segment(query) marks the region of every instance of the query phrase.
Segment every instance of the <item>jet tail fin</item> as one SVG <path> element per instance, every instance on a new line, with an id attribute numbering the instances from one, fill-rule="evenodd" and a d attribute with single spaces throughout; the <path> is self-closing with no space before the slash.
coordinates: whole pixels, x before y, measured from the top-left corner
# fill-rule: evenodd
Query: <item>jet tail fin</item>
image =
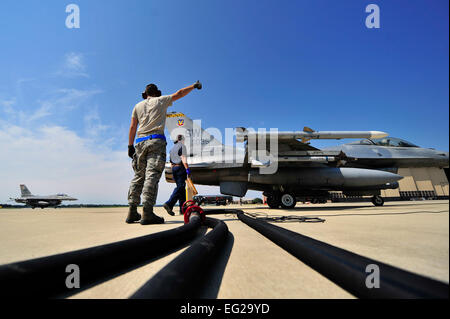
<path id="1" fill-rule="evenodd" d="M 32 196 L 31 192 L 29 190 L 26 186 L 27 185 L 21 184 L 20 187 L 22 197 L 27 197 Z"/>
<path id="2" fill-rule="evenodd" d="M 176 140 L 178 135 L 183 135 L 185 139 L 184 143 L 189 156 L 197 156 L 210 151 L 214 148 L 219 148 L 221 149 L 225 146 L 211 134 L 201 127 L 200 121 L 194 121 L 181 112 L 171 112 L 166 115 L 166 127 L 170 134 L 171 140 Z"/>

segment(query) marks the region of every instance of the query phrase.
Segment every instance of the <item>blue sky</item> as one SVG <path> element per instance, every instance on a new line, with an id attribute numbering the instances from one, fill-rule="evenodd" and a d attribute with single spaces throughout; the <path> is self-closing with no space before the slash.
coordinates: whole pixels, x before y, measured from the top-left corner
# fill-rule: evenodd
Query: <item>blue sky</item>
<path id="1" fill-rule="evenodd" d="M 297 130 L 306 125 L 318 130 L 380 130 L 422 146 L 448 150 L 449 82 L 448 1 L 331 1 L 144 1 L 4 1 L 0 3 L 0 139 L 2 150 L 0 172 L 4 179 L 0 190 L 0 201 L 16 194 L 19 183 L 28 183 L 42 193 L 62 190 L 80 195 L 82 202 L 125 202 L 130 173 L 126 155 L 127 135 L 131 111 L 146 83 L 156 83 L 165 95 L 200 79 L 205 88 L 175 103 L 173 108 L 203 122 L 204 126 L 220 128 L 243 126 Z M 365 8 L 370 2 L 380 6 L 381 29 L 367 29 Z M 68 29 L 65 25 L 67 14 L 64 9 L 71 2 L 80 7 L 80 29 Z M 160 202 L 171 189 L 172 185 L 162 185 Z M 337 142 L 314 142 L 319 147 Z"/>

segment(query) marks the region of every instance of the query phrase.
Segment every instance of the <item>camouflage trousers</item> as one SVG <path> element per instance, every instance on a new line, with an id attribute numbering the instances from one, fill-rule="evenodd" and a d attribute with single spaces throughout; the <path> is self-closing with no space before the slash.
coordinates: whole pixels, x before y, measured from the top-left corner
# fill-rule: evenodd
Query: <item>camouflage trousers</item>
<path id="1" fill-rule="evenodd" d="M 158 190 L 158 184 L 164 168 L 166 159 L 166 141 L 162 139 L 151 139 L 136 144 L 135 148 L 136 152 L 134 156 L 133 155 L 132 165 L 135 175 L 131 182 L 128 194 L 128 201 L 129 205 L 139 205 L 142 193 L 142 203 L 146 206 L 154 206 L 156 201 Z"/>

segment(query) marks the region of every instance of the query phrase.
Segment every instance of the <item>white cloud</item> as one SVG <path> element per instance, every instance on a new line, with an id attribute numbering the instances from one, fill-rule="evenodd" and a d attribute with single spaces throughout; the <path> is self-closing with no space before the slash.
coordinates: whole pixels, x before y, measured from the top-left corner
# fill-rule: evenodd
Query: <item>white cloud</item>
<path id="1" fill-rule="evenodd" d="M 100 116 L 98 112 L 98 107 L 93 107 L 95 108 L 90 109 L 86 115 L 85 113 L 84 120 L 87 135 L 93 137 L 98 137 L 98 136 L 103 134 L 110 129 L 111 129 L 111 125 L 106 125 L 102 123 Z"/>
<path id="2" fill-rule="evenodd" d="M 6 101 L 1 102 L 4 113 L 8 115 L 10 121 L 17 121 L 22 125 L 27 127 L 34 122 L 39 120 L 41 122 L 43 118 L 47 117 L 62 111 L 70 111 L 76 109 L 85 103 L 89 98 L 102 92 L 101 90 L 95 89 L 83 90 L 62 88 L 54 91 L 45 98 L 39 98 L 35 101 L 32 101 L 33 105 L 37 105 L 37 108 L 31 111 L 29 110 L 25 110 L 17 106 L 14 111 L 13 106 L 15 103 L 15 99 L 11 99 Z"/>
<path id="3" fill-rule="evenodd" d="M 26 184 L 34 194 L 46 195 L 64 192 L 79 199 L 78 203 L 109 204 L 126 204 L 129 184 L 133 176 L 130 160 L 127 155 L 126 145 L 128 128 L 103 123 L 97 107 L 90 98 L 103 91 L 96 89 L 85 90 L 62 88 L 44 91 L 31 102 L 37 107 L 30 109 L 30 104 L 22 105 L 16 101 L 22 101 L 20 86 L 25 81 L 42 81 L 39 79 L 19 79 L 17 83 L 16 96 L 10 96 L 10 91 L 0 102 L 0 203 L 7 201 L 9 197 L 19 196 L 19 184 Z M 73 77 L 78 76 L 88 77 L 83 54 L 71 52 L 67 54 L 58 75 Z M 83 116 L 85 132 L 76 132 L 67 127 L 53 125 L 52 119 L 64 120 L 62 113 L 72 110 L 79 112 L 86 109 L 90 110 Z M 159 185 L 157 204 L 161 204 L 169 198 L 176 184 L 166 183 L 163 172 Z M 218 187 L 197 186 L 198 191 L 202 194 L 220 194 Z M 117 151 L 115 146 L 123 143 L 123 150 Z M 72 121 L 67 121 L 68 125 L 73 125 Z"/>
<path id="4" fill-rule="evenodd" d="M 19 184 L 25 183 L 34 194 L 46 195 L 64 192 L 79 199 L 78 203 L 117 204 L 126 204 L 129 184 L 133 174 L 126 148 L 122 151 L 115 151 L 107 146 L 95 143 L 95 140 L 81 137 L 66 128 L 57 126 L 43 126 L 36 129 L 27 129 L 0 121 L 0 144 L 2 148 L 0 155 L 0 202 L 6 202 L 9 197 L 19 196 Z M 175 186 L 166 182 L 163 174 L 159 186 L 157 203 L 161 204 L 169 198 Z M 218 187 L 198 186 L 197 189 L 204 194 L 214 194 L 219 193 Z"/>
<path id="5" fill-rule="evenodd" d="M 30 122 L 42 119 L 44 117 L 51 115 L 50 111 L 52 107 L 51 103 L 47 101 L 44 102 L 40 104 L 42 105 L 35 111 L 31 114 L 27 112 L 19 111 L 19 116 L 22 122 Z"/>
<path id="6" fill-rule="evenodd" d="M 66 65 L 68 69 L 77 70 L 75 71 L 85 70 L 85 66 L 83 62 L 82 63 L 83 57 L 83 55 L 79 53 L 69 52 L 71 53 L 66 54 L 65 59 L 66 57 Z"/>
<path id="7" fill-rule="evenodd" d="M 70 52 L 65 55 L 63 63 L 59 69 L 56 73 L 56 75 L 72 78 L 75 77 L 84 77 L 88 78 L 89 74 L 86 71 L 87 67 L 84 61 L 84 55 L 81 53 L 74 52 Z"/>
<path id="8" fill-rule="evenodd" d="M 76 108 L 83 104 L 88 99 L 95 95 L 103 92 L 102 90 L 96 89 L 83 90 L 62 88 L 55 91 L 53 95 L 47 100 L 43 102 L 51 103 L 54 107 L 58 107 L 58 109 L 64 108 L 66 110 L 71 110 Z"/>
<path id="9" fill-rule="evenodd" d="M 93 140 L 81 138 L 74 132 L 62 127 L 54 126 L 44 126 L 34 130 L 25 129 L 14 125 L 0 124 L 0 143 L 2 150 L 0 157 L 0 169 L 2 180 L 0 184 L 0 192 L 2 201 L 18 193 L 18 185 L 23 182 L 34 192 L 40 194 L 52 194 L 58 192 L 65 192 L 79 198 L 81 203 L 126 203 L 127 184 L 131 178 L 131 169 L 125 152 L 114 151 L 95 144 Z"/>
<path id="10" fill-rule="evenodd" d="M 0 101 L 0 105 L 2 106 L 3 113 L 4 112 L 9 115 L 14 113 L 14 110 L 13 105 L 17 104 L 16 103 L 16 99 L 15 98 L 11 98 L 11 99 Z"/>

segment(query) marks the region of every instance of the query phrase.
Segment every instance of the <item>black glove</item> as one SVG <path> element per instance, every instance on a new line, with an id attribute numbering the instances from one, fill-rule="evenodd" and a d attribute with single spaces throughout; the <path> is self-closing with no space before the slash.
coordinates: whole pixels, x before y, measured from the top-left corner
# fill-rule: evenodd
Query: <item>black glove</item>
<path id="1" fill-rule="evenodd" d="M 129 145 L 128 148 L 128 156 L 131 158 L 133 158 L 133 156 L 135 153 L 135 149 L 134 145 Z"/>
<path id="2" fill-rule="evenodd" d="M 200 81 L 198 81 L 194 83 L 194 88 L 198 89 L 198 90 L 202 89 L 202 85 Z"/>

